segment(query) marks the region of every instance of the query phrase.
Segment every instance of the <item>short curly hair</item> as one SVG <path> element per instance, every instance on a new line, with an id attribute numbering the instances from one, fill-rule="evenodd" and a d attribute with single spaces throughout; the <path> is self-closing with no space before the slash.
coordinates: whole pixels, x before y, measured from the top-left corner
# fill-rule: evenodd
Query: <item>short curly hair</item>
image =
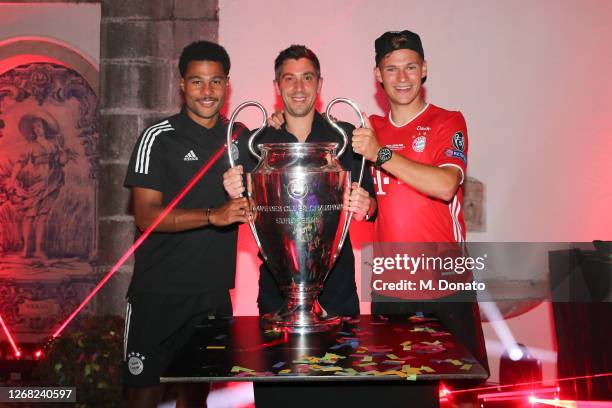
<path id="1" fill-rule="evenodd" d="M 178 66 L 181 77 L 184 77 L 189 63 L 193 61 L 208 61 L 219 62 L 223 67 L 225 75 L 229 75 L 231 64 L 229 56 L 225 48 L 218 44 L 207 41 L 198 41 L 190 44 L 183 49 L 180 57 Z"/>

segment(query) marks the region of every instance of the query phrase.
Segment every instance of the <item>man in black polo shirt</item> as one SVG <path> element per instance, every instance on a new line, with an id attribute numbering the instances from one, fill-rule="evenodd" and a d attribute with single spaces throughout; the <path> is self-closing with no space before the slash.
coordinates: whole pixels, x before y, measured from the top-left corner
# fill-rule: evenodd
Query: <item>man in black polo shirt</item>
<path id="1" fill-rule="evenodd" d="M 284 104 L 284 124 L 278 129 L 269 126 L 256 140 L 254 144 L 280 142 L 335 142 L 342 143 L 342 136 L 330 126 L 320 113 L 315 110 L 315 103 L 322 86 L 322 79 L 320 75 L 320 66 L 317 56 L 309 49 L 302 45 L 293 45 L 280 52 L 275 61 L 275 87 Z M 350 236 L 348 236 L 340 255 L 324 284 L 324 287 L 318 299 L 323 309 L 330 315 L 354 316 L 359 314 L 359 300 L 356 289 L 355 278 L 355 263 Z M 362 187 L 357 187 L 361 163 L 361 156 L 354 153 L 351 146 L 351 141 L 353 126 L 347 123 L 339 122 L 349 137 L 349 144 L 346 151 L 340 160 L 343 167 L 351 172 L 353 184 L 347 210 L 355 212 L 354 219 L 358 221 L 372 217 L 376 210 L 373 185 L 370 173 L 366 168 L 363 178 Z M 281 308 L 285 302 L 283 296 L 266 264 L 261 263 L 258 302 L 260 315 L 273 312 Z M 230 197 L 239 197 L 244 190 L 242 180 L 243 166 L 237 166 L 224 174 L 224 186 Z M 248 170 L 254 165 L 243 156 L 241 162 Z"/>
<path id="2" fill-rule="evenodd" d="M 237 222 L 246 222 L 246 199 L 242 198 L 227 201 L 221 181 L 223 172 L 230 167 L 227 155 L 223 154 L 157 227 L 135 252 L 134 273 L 129 287 L 125 329 L 123 374 L 128 390 L 129 405 L 135 407 L 157 407 L 160 397 L 160 377 L 174 357 L 194 332 L 197 324 L 210 315 L 232 316 L 232 308 L 229 291 L 234 285 L 237 233 Z M 180 113 L 161 121 L 145 130 L 137 141 L 132 154 L 124 184 L 132 190 L 135 221 L 140 232 L 145 231 L 200 169 L 216 153 L 225 146 L 227 121 L 218 114 L 226 98 L 230 60 L 224 48 L 211 42 L 196 42 L 184 48 L 179 62 L 180 88 L 184 96 L 184 106 Z M 186 385 L 179 388 L 179 406 L 203 406 L 208 389 Z M 235 159 L 248 155 L 243 137 L 248 134 L 242 126 L 240 137 L 230 146 Z"/>
<path id="3" fill-rule="evenodd" d="M 280 52 L 275 61 L 275 87 L 284 104 L 284 122 L 278 130 L 270 126 L 256 139 L 255 143 L 296 142 L 335 142 L 342 143 L 342 137 L 315 109 L 316 100 L 322 85 L 318 58 L 311 50 L 301 45 L 293 45 Z M 355 278 L 355 263 L 350 236 L 347 237 L 339 257 L 327 278 L 318 300 L 323 310 L 329 315 L 355 316 L 359 314 L 359 300 L 356 289 Z M 372 217 L 376 211 L 376 203 L 370 171 L 365 170 L 361 187 L 357 187 L 361 163 L 361 156 L 354 153 L 351 146 L 351 141 L 353 126 L 343 122 L 337 122 L 345 131 L 349 139 L 347 148 L 340 161 L 344 168 L 351 171 L 352 187 L 346 210 L 354 212 L 354 219 L 358 221 Z M 315 395 L 335 395 L 336 387 L 316 380 L 303 383 L 284 384 L 281 388 L 273 383 L 260 382 L 254 383 L 255 402 L 257 406 L 267 407 L 284 406 L 293 399 L 303 401 Z M 285 302 L 283 296 L 266 264 L 261 262 L 258 302 L 260 314 L 272 313 L 281 308 Z M 244 190 L 242 181 L 243 165 L 249 172 L 254 163 L 242 157 L 242 166 L 236 166 L 224 174 L 224 186 L 230 197 L 239 197 Z"/>

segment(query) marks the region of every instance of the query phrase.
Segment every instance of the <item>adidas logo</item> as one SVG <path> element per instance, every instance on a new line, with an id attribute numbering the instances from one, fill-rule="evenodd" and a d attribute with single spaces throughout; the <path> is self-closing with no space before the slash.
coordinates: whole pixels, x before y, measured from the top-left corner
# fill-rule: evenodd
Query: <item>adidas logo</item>
<path id="1" fill-rule="evenodd" d="M 195 153 L 194 154 L 193 150 L 190 150 L 184 157 L 184 161 L 195 161 L 199 160 Z"/>

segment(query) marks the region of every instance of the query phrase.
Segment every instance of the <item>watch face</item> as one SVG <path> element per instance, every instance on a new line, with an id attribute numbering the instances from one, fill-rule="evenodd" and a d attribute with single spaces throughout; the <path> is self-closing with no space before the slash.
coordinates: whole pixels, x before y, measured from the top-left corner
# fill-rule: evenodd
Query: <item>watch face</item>
<path id="1" fill-rule="evenodd" d="M 392 152 L 389 148 L 385 147 L 379 150 L 376 161 L 375 166 L 380 166 L 386 162 L 391 159 L 392 153 Z"/>
<path id="2" fill-rule="evenodd" d="M 384 162 L 388 161 L 391 157 L 391 150 L 388 148 L 382 148 L 379 153 L 379 159 L 383 162 Z"/>

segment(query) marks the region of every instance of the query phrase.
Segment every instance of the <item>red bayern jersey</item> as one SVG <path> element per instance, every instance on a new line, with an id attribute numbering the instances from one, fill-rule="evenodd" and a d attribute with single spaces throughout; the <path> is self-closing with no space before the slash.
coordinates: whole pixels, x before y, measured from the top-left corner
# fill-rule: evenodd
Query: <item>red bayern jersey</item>
<path id="1" fill-rule="evenodd" d="M 463 197 L 463 181 L 465 177 L 467 164 L 468 142 L 466 125 L 463 115 L 459 112 L 445 110 L 429 103 L 419 114 L 408 123 L 402 126 L 395 125 L 389 115 L 383 117 L 372 114 L 370 121 L 381 145 L 390 148 L 394 155 L 398 154 L 417 162 L 434 166 L 454 166 L 462 171 L 462 184 L 451 201 L 447 202 L 424 195 L 382 169 L 378 170 L 372 167 L 374 181 L 378 204 L 378 214 L 375 226 L 375 242 L 465 242 L 465 226 L 462 209 Z"/>

